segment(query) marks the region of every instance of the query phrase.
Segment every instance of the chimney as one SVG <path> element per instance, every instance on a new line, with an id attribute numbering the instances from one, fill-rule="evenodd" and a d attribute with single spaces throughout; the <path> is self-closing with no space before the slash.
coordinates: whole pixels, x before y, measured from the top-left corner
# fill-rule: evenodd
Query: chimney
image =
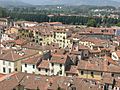
<path id="1" fill-rule="evenodd" d="M 4 54 L 2 48 L 1 50 L 1 54 Z"/>

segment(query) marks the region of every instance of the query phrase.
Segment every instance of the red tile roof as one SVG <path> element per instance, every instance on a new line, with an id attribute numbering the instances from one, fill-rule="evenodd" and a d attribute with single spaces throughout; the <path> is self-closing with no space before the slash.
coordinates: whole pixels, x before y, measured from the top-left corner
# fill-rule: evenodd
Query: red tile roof
<path id="1" fill-rule="evenodd" d="M 2 48 L 2 53 L 0 53 L 0 59 L 2 60 L 13 61 L 20 60 L 31 57 L 38 54 L 38 51 L 32 50 L 26 50 L 16 51 L 12 49 L 4 50 Z M 20 53 L 25 53 L 22 55 L 18 54 Z"/>
<path id="2" fill-rule="evenodd" d="M 38 67 L 39 68 L 45 69 L 49 69 L 49 61 L 47 60 L 42 60 Z"/>
<path id="3" fill-rule="evenodd" d="M 93 80 L 88 80 L 75 77 L 69 77 L 51 76 L 51 77 L 39 75 L 32 74 L 22 73 L 18 72 L 20 73 L 14 73 L 10 75 L 8 76 L 10 77 L 6 77 L 1 81 L 0 82 L 0 90 L 12 90 L 19 85 L 23 85 L 25 89 L 30 89 L 34 90 L 39 88 L 41 90 L 57 90 L 58 88 L 59 87 L 65 89 L 63 90 L 68 90 L 68 88 L 75 87 L 76 89 L 77 90 L 81 89 L 84 90 L 88 90 L 90 87 L 90 90 L 102 90 L 101 86 L 100 88 L 99 85 L 100 87 L 99 81 Z M 91 82 L 95 83 L 97 84 L 92 84 L 91 86 Z"/>
<path id="4" fill-rule="evenodd" d="M 0 73 L 0 78 L 4 77 L 6 74 L 4 74 Z"/>
<path id="5" fill-rule="evenodd" d="M 70 70 L 66 71 L 67 74 L 73 74 L 78 75 L 77 69 L 79 68 L 76 66 L 72 66 L 71 65 Z"/>
<path id="6" fill-rule="evenodd" d="M 67 60 L 67 55 L 65 55 L 53 54 L 51 59 L 50 62 L 52 63 L 65 64 Z"/>
<path id="7" fill-rule="evenodd" d="M 22 60 L 22 63 L 28 64 L 32 64 L 36 65 L 38 61 L 39 59 L 40 61 L 41 56 L 37 55 L 38 56 L 34 56 L 29 58 L 25 60 Z"/>
<path id="8" fill-rule="evenodd" d="M 23 45 L 27 43 L 27 41 L 23 39 L 19 39 L 15 40 L 15 43 L 18 45 Z"/>
<path id="9" fill-rule="evenodd" d="M 120 59 L 120 50 L 119 50 L 115 52 Z"/>

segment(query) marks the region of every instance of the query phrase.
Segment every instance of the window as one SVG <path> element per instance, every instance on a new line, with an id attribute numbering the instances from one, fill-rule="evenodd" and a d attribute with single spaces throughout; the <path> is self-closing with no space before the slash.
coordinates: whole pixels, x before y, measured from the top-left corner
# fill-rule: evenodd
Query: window
<path id="1" fill-rule="evenodd" d="M 5 61 L 3 61 L 3 65 L 5 65 Z"/>
<path id="2" fill-rule="evenodd" d="M 46 74 L 48 72 L 47 68 L 46 70 L 45 68 Z"/>
<path id="3" fill-rule="evenodd" d="M 31 40 L 34 42 L 35 42 L 35 39 Z"/>
<path id="4" fill-rule="evenodd" d="M 62 71 L 60 71 L 60 75 L 62 75 Z"/>
<path id="5" fill-rule="evenodd" d="M 9 66 L 11 66 L 11 62 L 9 62 Z"/>
<path id="6" fill-rule="evenodd" d="M 3 71 L 5 74 L 6 70 L 3 66 Z"/>
<path id="7" fill-rule="evenodd" d="M 42 46 L 42 43 L 39 44 Z"/>
<path id="8" fill-rule="evenodd" d="M 41 71 L 40 67 L 38 70 Z"/>
<path id="9" fill-rule="evenodd" d="M 114 77 L 114 74 L 112 72 L 111 76 Z"/>
<path id="10" fill-rule="evenodd" d="M 17 68 L 15 68 L 15 71 L 17 71 Z"/>
<path id="11" fill-rule="evenodd" d="M 35 33 L 38 34 L 38 32 Z"/>
<path id="12" fill-rule="evenodd" d="M 101 74 L 102 77 L 103 73 L 103 71 Z"/>
<path id="13" fill-rule="evenodd" d="M 54 63 L 52 63 L 52 66 L 54 66 Z"/>
<path id="14" fill-rule="evenodd" d="M 94 77 L 94 73 L 92 72 L 91 71 L 91 76 Z"/>
<path id="15" fill-rule="evenodd" d="M 34 74 L 35 74 L 35 72 L 31 72 Z"/>
<path id="16" fill-rule="evenodd" d="M 41 35 L 40 31 L 39 33 L 38 31 L 38 35 Z"/>
<path id="17" fill-rule="evenodd" d="M 60 68 L 62 68 L 62 64 L 60 64 Z"/>
<path id="18" fill-rule="evenodd" d="M 38 40 L 36 40 L 36 43 L 38 43 Z"/>
<path id="19" fill-rule="evenodd" d="M 9 73 L 11 73 L 11 68 L 9 68 Z"/>
<path id="20" fill-rule="evenodd" d="M 81 71 L 81 75 L 84 75 L 84 71 Z"/>
<path id="21" fill-rule="evenodd" d="M 27 67 L 27 64 L 25 64 L 25 67 Z"/>
<path id="22" fill-rule="evenodd" d="M 43 39 L 40 39 L 41 42 Z"/>
<path id="23" fill-rule="evenodd" d="M 25 72 L 26 73 L 27 73 L 26 69 Z"/>
<path id="24" fill-rule="evenodd" d="M 33 68 L 35 68 L 35 65 L 33 65 Z"/>
<path id="25" fill-rule="evenodd" d="M 84 55 L 87 56 L 87 54 Z"/>
<path id="26" fill-rule="evenodd" d="M 76 87 L 72 87 L 72 90 L 76 90 Z"/>
<path id="27" fill-rule="evenodd" d="M 54 73 L 54 70 L 51 70 L 51 73 Z"/>

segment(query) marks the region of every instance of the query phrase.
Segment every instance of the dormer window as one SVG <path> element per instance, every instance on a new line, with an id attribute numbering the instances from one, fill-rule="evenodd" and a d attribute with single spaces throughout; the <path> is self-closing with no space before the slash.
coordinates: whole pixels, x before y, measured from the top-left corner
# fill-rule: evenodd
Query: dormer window
<path id="1" fill-rule="evenodd" d="M 93 33 L 91 30 L 90 33 Z"/>
<path id="2" fill-rule="evenodd" d="M 57 53 L 57 50 L 55 50 L 55 53 Z"/>
<path id="3" fill-rule="evenodd" d="M 64 59 L 64 57 L 61 57 L 61 59 Z"/>
<path id="4" fill-rule="evenodd" d="M 104 29 L 106 30 L 101 30 L 101 32 L 108 32 L 108 30 Z"/>
<path id="5" fill-rule="evenodd" d="M 104 30 L 101 30 L 101 32 L 104 32 Z"/>

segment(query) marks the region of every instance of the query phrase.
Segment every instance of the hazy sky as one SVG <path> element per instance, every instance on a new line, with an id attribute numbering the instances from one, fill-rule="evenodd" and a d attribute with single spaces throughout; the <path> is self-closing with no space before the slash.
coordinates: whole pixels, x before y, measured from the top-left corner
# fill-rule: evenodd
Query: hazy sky
<path id="1" fill-rule="evenodd" d="M 21 0 L 21 1 L 33 4 L 39 4 L 40 2 L 53 1 L 58 1 L 56 0 Z M 112 1 L 116 1 L 120 2 L 120 0 L 114 0 Z M 66 0 L 64 0 L 64 1 L 65 1 Z"/>

